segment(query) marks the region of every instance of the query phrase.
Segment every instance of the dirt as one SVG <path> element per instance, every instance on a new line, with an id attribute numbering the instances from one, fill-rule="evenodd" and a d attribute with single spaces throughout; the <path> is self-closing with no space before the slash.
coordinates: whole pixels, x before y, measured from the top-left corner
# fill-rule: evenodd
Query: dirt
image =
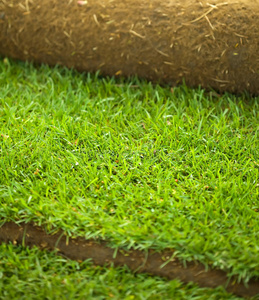
<path id="1" fill-rule="evenodd" d="M 248 297 L 259 294 L 259 281 L 251 280 L 246 287 L 243 283 L 237 283 L 236 278 L 228 279 L 227 274 L 220 270 L 206 270 L 203 265 L 197 262 L 188 262 L 185 267 L 178 259 L 174 257 L 174 253 L 171 249 L 159 253 L 152 250 L 146 252 L 135 250 L 127 251 L 120 249 L 116 254 L 114 249 L 108 247 L 104 241 L 99 242 L 92 240 L 86 240 L 82 238 L 69 238 L 61 231 L 51 235 L 47 233 L 41 228 L 32 224 L 27 224 L 23 223 L 19 225 L 10 222 L 4 224 L 0 229 L 0 243 L 6 243 L 10 242 L 16 245 L 21 245 L 30 247 L 35 246 L 52 251 L 57 249 L 57 253 L 62 255 L 67 258 L 79 261 L 83 261 L 87 259 L 92 259 L 93 263 L 97 265 L 106 265 L 112 264 L 115 266 L 122 266 L 126 265 L 133 271 L 139 273 L 146 273 L 171 279 L 178 279 L 185 283 L 192 282 L 196 283 L 200 286 L 214 288 L 218 286 L 224 286 L 226 290 L 239 296 Z"/>
<path id="2" fill-rule="evenodd" d="M 247 91 L 253 95 L 259 95 L 259 0 L 224 1 L 216 0 L 170 0 L 166 1 L 156 0 L 90 0 L 86 1 L 68 0 L 43 0 L 39 1 L 29 0 L 0 0 L 0 55 L 23 60 L 29 60 L 37 63 L 58 64 L 84 71 L 93 72 L 100 70 L 103 75 L 127 76 L 134 75 L 156 82 L 177 85 L 184 79 L 188 86 L 195 87 L 200 85 L 204 88 L 212 88 L 220 92 L 227 92 L 238 93 Z"/>

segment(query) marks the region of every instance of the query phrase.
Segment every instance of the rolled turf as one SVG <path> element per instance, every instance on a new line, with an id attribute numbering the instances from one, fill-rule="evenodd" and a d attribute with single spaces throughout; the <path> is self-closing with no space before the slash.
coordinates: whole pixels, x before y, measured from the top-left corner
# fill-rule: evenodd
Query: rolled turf
<path id="1" fill-rule="evenodd" d="M 259 94 L 259 0 L 228 1 L 180 0 L 161 1 L 155 0 L 90 0 L 86 1 L 68 0 L 0 0 L 0 55 L 52 65 L 59 64 L 90 72 L 100 70 L 101 74 L 120 76 L 138 75 L 151 81 L 176 85 L 184 80 L 190 86 L 195 87 L 199 85 L 205 88 L 212 88 L 221 92 L 227 91 L 237 93 L 247 91 L 254 95 Z"/>

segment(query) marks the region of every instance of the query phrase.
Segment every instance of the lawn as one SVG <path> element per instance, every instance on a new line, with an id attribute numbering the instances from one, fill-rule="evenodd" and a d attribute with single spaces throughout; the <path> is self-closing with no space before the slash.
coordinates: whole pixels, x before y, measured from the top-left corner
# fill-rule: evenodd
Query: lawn
<path id="1" fill-rule="evenodd" d="M 227 94 L 221 95 L 199 89 L 194 90 L 183 86 L 175 88 L 163 87 L 133 78 L 125 80 L 118 80 L 80 73 L 62 68 L 38 67 L 5 59 L 0 62 L 0 221 L 28 222 L 32 221 L 50 232 L 60 228 L 69 235 L 108 241 L 111 247 L 130 249 L 174 249 L 177 257 L 184 261 L 197 260 L 211 267 L 220 269 L 245 281 L 253 277 L 259 278 L 259 213 L 259 98 L 251 98 L 247 95 L 236 96 Z M 119 277 L 121 273 L 131 281 L 151 280 L 159 291 L 160 282 L 170 290 L 176 284 L 143 275 L 136 277 L 126 272 L 112 269 L 92 268 L 87 265 L 88 274 L 102 272 Z M 38 255 L 45 261 L 53 261 L 62 268 L 65 262 L 47 253 Z M 20 260 L 29 250 L 12 250 Z M 32 259 L 39 254 L 33 249 Z M 76 263 L 67 262 L 75 267 L 79 268 Z M 76 273 L 72 280 L 78 280 Z M 183 293 L 188 293 L 188 286 Z"/>
<path id="2" fill-rule="evenodd" d="M 183 285 L 177 280 L 168 281 L 160 278 L 141 274 L 134 275 L 126 268 L 119 268 L 94 266 L 88 261 L 81 263 L 74 261 L 67 261 L 66 259 L 54 254 L 40 251 L 35 248 L 31 250 L 9 245 L 0 245 L 0 299 L 62 299 L 95 299 L 141 300 L 145 299 L 154 300 L 174 299 L 189 300 L 195 299 L 200 300 L 205 300 L 209 299 L 216 300 L 237 300 L 241 298 L 226 293 L 223 288 L 212 289 L 200 288 L 193 284 Z"/>

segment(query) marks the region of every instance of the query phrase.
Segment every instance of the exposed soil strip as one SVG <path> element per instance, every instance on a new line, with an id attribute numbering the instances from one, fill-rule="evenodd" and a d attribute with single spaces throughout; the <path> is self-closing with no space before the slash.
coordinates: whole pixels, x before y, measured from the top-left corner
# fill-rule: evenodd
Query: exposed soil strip
<path id="1" fill-rule="evenodd" d="M 241 283 L 236 283 L 234 278 L 229 281 L 225 272 L 218 270 L 206 270 L 202 264 L 195 262 L 187 263 L 186 267 L 177 259 L 172 257 L 174 251 L 167 250 L 160 253 L 150 250 L 146 253 L 142 251 L 136 250 L 127 251 L 119 250 L 115 256 L 115 251 L 107 246 L 105 242 L 98 242 L 91 240 L 86 240 L 82 238 L 68 239 L 62 231 L 52 235 L 46 233 L 43 229 L 32 224 L 27 224 L 23 223 L 19 225 L 9 222 L 3 225 L 0 229 L 0 243 L 6 243 L 11 242 L 14 244 L 32 247 L 36 246 L 42 249 L 46 249 L 51 251 L 56 250 L 62 255 L 70 259 L 81 261 L 91 258 L 94 264 L 99 265 L 113 264 L 115 266 L 122 266 L 126 265 L 133 271 L 138 273 L 143 272 L 153 275 L 160 276 L 170 279 L 178 279 L 185 283 L 192 282 L 196 283 L 200 286 L 214 288 L 218 286 L 224 286 L 226 290 L 239 296 L 248 297 L 259 294 L 259 280 L 250 280 L 248 287 Z"/>

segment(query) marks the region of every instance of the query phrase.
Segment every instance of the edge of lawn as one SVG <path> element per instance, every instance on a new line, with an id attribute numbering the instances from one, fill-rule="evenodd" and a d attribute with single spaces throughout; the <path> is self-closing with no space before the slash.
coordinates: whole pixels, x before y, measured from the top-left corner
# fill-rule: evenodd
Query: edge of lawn
<path id="1" fill-rule="evenodd" d="M 49 251 L 56 251 L 56 253 L 69 259 L 76 260 L 80 262 L 89 259 L 96 265 L 113 265 L 116 267 L 126 266 L 135 273 L 147 273 L 151 275 L 164 277 L 171 280 L 178 279 L 185 283 L 192 282 L 196 283 L 201 287 L 206 287 L 215 288 L 222 285 L 228 292 L 244 297 L 251 297 L 259 294 L 259 280 L 255 279 L 251 279 L 248 283 L 240 282 L 235 276 L 231 277 L 223 271 L 215 269 L 208 269 L 202 264 L 196 261 L 183 263 L 176 257 L 173 250 L 167 249 L 160 252 L 153 250 L 142 251 L 138 250 L 125 250 L 121 248 L 115 248 L 108 247 L 108 243 L 104 241 L 86 240 L 80 237 L 74 238 L 69 238 L 64 231 L 59 230 L 54 233 L 49 233 L 42 228 L 32 223 L 25 223 L 5 222 L 2 220 L 0 227 L 0 243 L 11 243 L 15 245 L 19 245 L 31 247 L 35 246 L 41 249 L 45 249 Z"/>

